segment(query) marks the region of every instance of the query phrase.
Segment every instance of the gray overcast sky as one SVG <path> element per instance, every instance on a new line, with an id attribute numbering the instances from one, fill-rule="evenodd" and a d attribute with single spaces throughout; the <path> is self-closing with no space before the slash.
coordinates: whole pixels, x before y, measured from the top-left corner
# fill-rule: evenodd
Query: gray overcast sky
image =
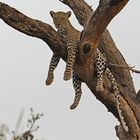
<path id="1" fill-rule="evenodd" d="M 0 86 L 1 84 L 0 93 L 0 123 L 4 122 L 9 125 L 11 130 L 13 130 L 19 113 L 22 107 L 26 109 L 28 115 L 28 108 L 33 107 L 36 112 L 40 112 L 46 115 L 42 118 L 39 123 L 41 127 L 38 132 L 38 137 L 41 138 L 43 137 L 47 140 L 89 140 L 93 139 L 100 140 L 115 140 L 116 138 L 114 128 L 116 124 L 119 124 L 112 114 L 107 112 L 107 109 L 98 101 L 94 97 L 85 84 L 82 85 L 83 95 L 79 106 L 76 110 L 72 111 L 69 109 L 74 97 L 74 92 L 72 86 L 71 81 L 67 82 L 63 81 L 63 74 L 65 67 L 65 63 L 61 61 L 55 73 L 55 79 L 52 85 L 48 87 L 45 86 L 44 82 L 46 78 L 50 59 L 52 53 L 48 46 L 41 40 L 27 36 L 13 29 L 0 20 L 0 40 L 1 44 L 0 51 Z M 139 39 L 140 29 L 138 28 L 140 24 L 140 17 L 138 12 L 140 1 L 134 0 L 129 2 L 125 8 L 121 12 L 110 24 L 108 28 L 109 29 L 116 44 L 124 56 L 128 64 L 136 65 L 136 69 L 140 69 L 139 55 L 140 49 L 140 43 Z M 48 11 L 52 10 L 56 11 L 61 10 L 67 11 L 71 9 L 61 3 L 57 0 L 32 0 L 28 1 L 22 0 L 0 0 L 12 6 L 32 18 L 35 18 L 50 24 L 54 25 Z M 138 90 L 140 82 L 140 75 L 132 74 L 135 82 L 136 90 Z M 82 29 L 73 16 L 72 16 L 71 20 L 74 26 L 80 30 Z M 95 8 L 99 1 L 87 0 L 87 2 Z"/>

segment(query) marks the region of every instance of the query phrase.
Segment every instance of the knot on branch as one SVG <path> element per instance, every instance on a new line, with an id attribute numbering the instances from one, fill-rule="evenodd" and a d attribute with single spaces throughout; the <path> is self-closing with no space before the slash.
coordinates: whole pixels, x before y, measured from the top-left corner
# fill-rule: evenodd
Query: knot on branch
<path id="1" fill-rule="evenodd" d="M 89 52 L 91 49 L 91 45 L 88 43 L 83 46 L 83 50 L 84 54 L 90 53 Z"/>

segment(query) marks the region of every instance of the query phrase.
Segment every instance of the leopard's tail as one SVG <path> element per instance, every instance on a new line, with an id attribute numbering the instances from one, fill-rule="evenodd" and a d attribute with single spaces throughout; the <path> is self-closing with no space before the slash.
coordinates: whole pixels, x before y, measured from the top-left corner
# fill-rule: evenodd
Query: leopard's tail
<path id="1" fill-rule="evenodd" d="M 113 86 L 113 90 L 115 95 L 116 105 L 120 120 L 122 126 L 125 131 L 128 132 L 129 130 L 125 120 L 125 116 L 124 118 L 123 113 L 121 102 L 120 100 L 121 96 L 119 92 L 118 86 L 114 77 L 110 70 L 107 68 L 106 71 L 105 70 L 107 76 L 111 82 L 112 86 Z"/>

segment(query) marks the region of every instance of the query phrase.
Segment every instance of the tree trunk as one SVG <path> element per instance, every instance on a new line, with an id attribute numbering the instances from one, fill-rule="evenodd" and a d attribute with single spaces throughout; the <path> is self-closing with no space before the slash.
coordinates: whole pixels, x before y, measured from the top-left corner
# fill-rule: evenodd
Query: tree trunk
<path id="1" fill-rule="evenodd" d="M 85 82 L 91 91 L 97 98 L 97 99 L 101 101 L 114 116 L 120 121 L 120 120 L 116 106 L 116 102 L 114 96 L 110 87 L 110 83 L 106 76 L 104 76 L 104 84 L 105 90 L 102 92 L 98 92 L 95 90 L 97 77 L 95 75 L 95 70 L 94 66 L 90 64 L 97 47 L 99 47 L 100 51 L 105 55 L 109 63 L 116 64 L 122 66 L 128 66 L 125 60 L 115 45 L 109 33 L 106 28 L 115 15 L 117 15 L 123 7 L 127 4 L 128 0 L 100 0 L 99 6 L 94 12 L 88 4 L 83 0 L 62 0 L 60 1 L 69 6 L 73 11 L 81 25 L 85 27 L 82 33 L 80 42 L 78 44 L 77 49 L 79 50 L 77 56 L 76 61 L 74 67 L 75 72 L 83 82 Z M 119 84 L 119 88 L 121 96 L 120 100 L 121 102 L 124 118 L 129 129 L 128 133 L 124 131 L 121 125 L 116 127 L 116 133 L 120 140 L 140 140 L 140 98 L 140 94 L 136 94 L 131 75 L 128 69 L 124 69 L 117 67 L 110 67 L 109 68 L 113 74 L 118 84 Z M 26 16 L 15 9 L 1 2 L 0 3 L 0 18 L 6 23 L 10 26 L 21 32 L 30 36 L 36 37 L 41 39 L 47 43 L 52 51 L 61 57 L 65 62 L 67 55 L 66 46 L 60 41 L 59 36 L 55 30 L 49 25 L 38 20 L 32 19 Z M 87 45 L 88 44 L 89 49 L 86 53 L 83 51 Z"/>

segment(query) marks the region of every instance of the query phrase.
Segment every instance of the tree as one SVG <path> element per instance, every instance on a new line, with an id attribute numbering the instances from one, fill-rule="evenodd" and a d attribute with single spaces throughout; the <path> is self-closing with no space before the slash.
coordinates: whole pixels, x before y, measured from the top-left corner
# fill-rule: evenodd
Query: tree
<path id="1" fill-rule="evenodd" d="M 86 83 L 89 88 L 97 98 L 97 99 L 101 101 L 114 116 L 120 121 L 117 109 L 116 108 L 116 103 L 114 97 L 110 88 L 110 83 L 105 76 L 105 85 L 104 83 L 105 88 L 104 92 L 98 92 L 95 90 L 96 84 L 96 78 L 94 68 L 94 66 L 89 68 L 90 59 L 94 54 L 97 47 L 105 54 L 110 63 L 108 64 L 116 80 L 119 84 L 119 88 L 121 95 L 121 102 L 123 107 L 123 111 L 127 125 L 129 128 L 129 132 L 127 133 L 122 129 L 121 125 L 116 127 L 117 136 L 118 136 L 120 140 L 136 140 L 140 139 L 140 127 L 139 129 L 140 124 L 139 119 L 140 121 L 140 114 L 139 116 L 140 111 L 139 107 L 140 105 L 139 98 L 140 92 L 136 94 L 136 93 L 131 76 L 129 70 L 130 69 L 126 63 L 123 57 L 115 45 L 109 33 L 106 29 L 107 26 L 114 16 L 119 13 L 122 8 L 127 4 L 128 0 L 100 0 L 99 6 L 94 12 L 88 4 L 83 0 L 76 0 L 78 1 L 70 0 L 60 0 L 71 8 L 75 14 L 79 22 L 83 27 L 86 22 L 87 18 L 92 12 L 91 18 L 87 26 L 83 32 L 78 47 L 78 52 L 75 65 L 74 70 L 82 80 L 82 81 Z M 9 25 L 19 31 L 25 34 L 39 38 L 46 42 L 49 46 L 51 50 L 61 57 L 66 62 L 66 46 L 60 41 L 59 36 L 55 30 L 49 25 L 38 20 L 31 19 L 15 9 L 1 2 L 0 3 L 0 18 L 4 21 Z M 110 64 L 118 64 L 116 66 Z M 89 51 L 84 52 L 85 49 Z"/>

